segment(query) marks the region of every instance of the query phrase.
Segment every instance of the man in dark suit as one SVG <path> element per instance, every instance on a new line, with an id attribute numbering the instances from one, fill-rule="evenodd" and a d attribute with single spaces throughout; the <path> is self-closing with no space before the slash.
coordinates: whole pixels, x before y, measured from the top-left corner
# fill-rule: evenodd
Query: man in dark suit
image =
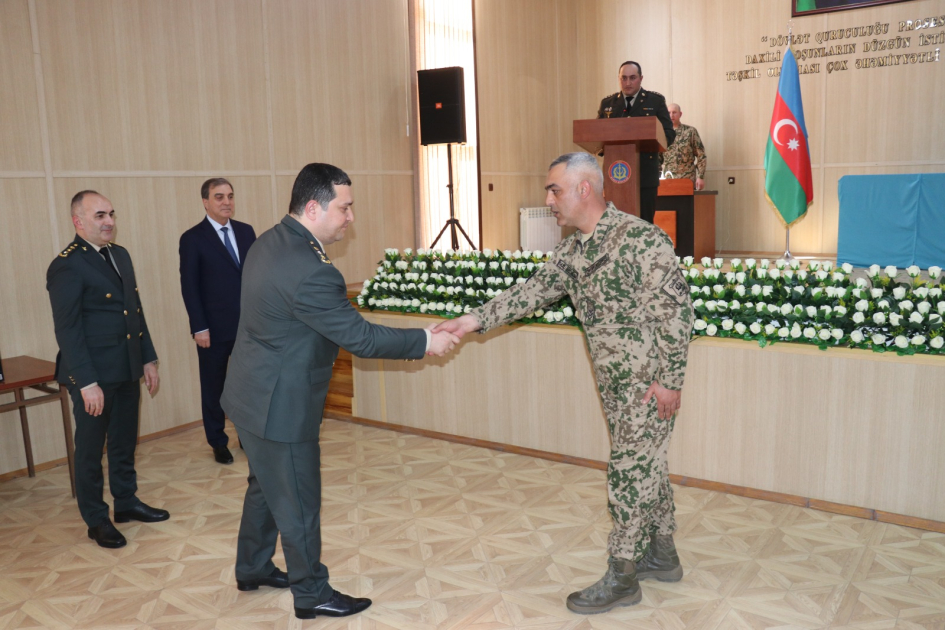
<path id="1" fill-rule="evenodd" d="M 389 328 L 367 323 L 348 301 L 344 278 L 327 257 L 325 247 L 341 240 L 353 219 L 351 181 L 342 170 L 327 164 L 310 164 L 301 170 L 294 184 L 288 213 L 278 225 L 262 234 L 247 255 L 244 268 L 240 323 L 222 402 L 240 437 L 249 462 L 249 475 L 237 548 L 236 577 L 239 590 L 255 590 L 261 585 L 292 588 L 296 617 L 345 616 L 365 610 L 372 601 L 339 593 L 328 584 L 328 569 L 321 563 L 319 430 L 333 365 L 340 345 L 358 357 L 414 360 L 424 357 L 424 353 L 443 355 L 458 339 L 449 332 L 444 336 L 426 330 Z M 279 532 L 286 561 L 287 575 L 274 566 L 272 558 Z"/>
<path id="2" fill-rule="evenodd" d="M 664 97 L 658 92 L 642 90 L 642 69 L 636 61 L 626 61 L 620 67 L 618 76 L 622 90 L 602 99 L 598 113 L 598 118 L 607 118 L 657 116 L 662 126 L 669 146 L 676 136 Z M 640 153 L 640 218 L 652 223 L 654 219 L 661 167 L 660 153 Z"/>
<path id="3" fill-rule="evenodd" d="M 109 200 L 96 192 L 87 190 L 77 193 L 72 200 L 71 211 L 77 237 L 48 267 L 47 282 L 59 351 L 57 359 L 57 380 L 67 386 L 74 405 L 76 496 L 81 515 L 88 526 L 88 536 L 104 548 L 124 547 L 126 540 L 109 519 L 109 507 L 103 500 L 102 450 L 107 438 L 110 491 L 114 498 L 115 521 L 121 523 L 130 521 L 155 522 L 169 519 L 168 511 L 151 507 L 138 500 L 134 460 L 139 418 L 140 380 L 143 375 L 149 394 L 154 395 L 159 383 L 157 356 L 143 314 L 132 262 L 127 250 L 112 243 L 115 227 L 114 210 Z"/>
<path id="4" fill-rule="evenodd" d="M 233 457 L 228 447 L 228 438 L 224 430 L 225 414 L 220 404 L 229 360 L 235 339 L 239 318 L 242 263 L 256 236 L 252 226 L 232 219 L 235 209 L 234 193 L 231 183 L 224 178 L 212 178 L 203 183 L 200 191 L 207 218 L 182 234 L 179 245 L 181 288 L 190 323 L 191 332 L 197 347 L 201 392 L 202 417 L 207 441 L 212 448 L 215 460 L 223 465 L 233 463 Z"/>

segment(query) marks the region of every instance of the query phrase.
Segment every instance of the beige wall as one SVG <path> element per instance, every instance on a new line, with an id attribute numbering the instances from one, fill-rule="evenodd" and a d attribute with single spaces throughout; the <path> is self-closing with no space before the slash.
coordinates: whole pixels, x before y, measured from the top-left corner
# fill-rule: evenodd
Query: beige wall
<path id="1" fill-rule="evenodd" d="M 485 247 L 517 248 L 519 206 L 543 205 L 543 184 L 546 165 L 561 152 L 580 149 L 570 142 L 571 119 L 595 117 L 600 98 L 617 90 L 616 74 L 619 63 L 630 58 L 642 63 L 645 86 L 682 105 L 683 121 L 698 128 L 709 155 L 708 188 L 717 190 L 717 249 L 733 251 L 782 251 L 785 231 L 763 197 L 763 158 L 778 78 L 726 82 L 726 71 L 746 69 L 745 55 L 784 49 L 761 42 L 761 36 L 787 34 L 790 0 L 554 0 L 476 0 Z M 836 252 L 838 215 L 837 180 L 848 173 L 945 172 L 945 118 L 936 114 L 945 96 L 945 62 L 902 67 L 854 70 L 854 59 L 885 53 L 862 53 L 862 43 L 871 38 L 853 38 L 858 46 L 856 54 L 831 58 L 849 60 L 850 71 L 828 75 L 822 58 L 821 73 L 801 76 L 805 116 L 810 139 L 815 197 L 807 218 L 791 232 L 794 252 Z M 915 0 L 905 3 L 794 19 L 794 33 L 811 33 L 811 48 L 817 31 L 889 22 L 889 36 L 912 36 L 912 53 L 945 46 L 918 46 L 918 33 L 898 33 L 899 20 L 945 15 L 945 0 Z"/>
<path id="2" fill-rule="evenodd" d="M 78 189 L 95 188 L 110 198 L 117 212 L 118 241 L 132 253 L 149 323 L 161 361 L 162 388 L 154 399 L 143 396 L 140 434 L 154 433 L 200 419 L 196 358 L 179 287 L 177 247 L 179 234 L 203 218 L 198 188 L 206 177 L 222 175 L 234 181 L 238 219 L 252 223 L 259 234 L 284 215 L 295 174 L 306 162 L 329 161 L 347 170 L 353 177 L 357 219 L 345 242 L 329 248 L 329 255 L 352 283 L 368 277 L 385 246 L 413 246 L 413 174 L 407 126 L 409 71 L 404 0 L 124 0 L 3 0 L 0 4 L 0 230 L 7 244 L 0 253 L 0 351 L 6 357 L 24 354 L 54 360 L 57 351 L 44 279 L 50 260 L 75 236 L 68 214 L 68 201 Z M 66 455 L 57 405 L 46 405 L 29 409 L 35 459 L 39 464 Z M 0 415 L 0 475 L 26 466 L 16 413 Z"/>

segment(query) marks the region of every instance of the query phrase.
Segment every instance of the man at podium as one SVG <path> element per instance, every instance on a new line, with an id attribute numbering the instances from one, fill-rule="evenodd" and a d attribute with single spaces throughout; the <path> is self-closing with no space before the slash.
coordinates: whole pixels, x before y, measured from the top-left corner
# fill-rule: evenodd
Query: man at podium
<path id="1" fill-rule="evenodd" d="M 618 74 L 620 91 L 602 99 L 597 118 L 609 118 L 655 116 L 659 119 L 666 137 L 667 145 L 671 145 L 676 135 L 667 108 L 665 98 L 659 93 L 642 89 L 642 70 L 638 62 L 626 61 L 620 67 Z M 654 218 L 661 168 L 660 153 L 640 153 L 640 217 L 652 224 Z"/>

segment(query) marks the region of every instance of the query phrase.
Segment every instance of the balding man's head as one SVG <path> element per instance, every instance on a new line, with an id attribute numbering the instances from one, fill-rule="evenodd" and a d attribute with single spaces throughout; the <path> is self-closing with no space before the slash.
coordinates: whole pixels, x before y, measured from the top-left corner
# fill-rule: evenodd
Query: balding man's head
<path id="1" fill-rule="evenodd" d="M 681 117 L 682 113 L 681 109 L 679 105 L 675 103 L 670 103 L 667 107 L 670 117 L 673 123 L 674 128 L 678 127 Z"/>
<path id="2" fill-rule="evenodd" d="M 102 247 L 113 240 L 115 227 L 114 210 L 109 200 L 94 190 L 84 190 L 74 196 L 71 203 L 71 216 L 76 232 L 81 238 L 98 247 Z"/>

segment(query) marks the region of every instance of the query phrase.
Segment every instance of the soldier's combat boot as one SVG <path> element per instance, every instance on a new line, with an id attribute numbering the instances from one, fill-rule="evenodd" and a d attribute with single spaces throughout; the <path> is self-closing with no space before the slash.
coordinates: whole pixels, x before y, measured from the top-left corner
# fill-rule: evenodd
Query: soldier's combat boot
<path id="1" fill-rule="evenodd" d="M 650 545 L 648 551 L 642 559 L 636 562 L 635 569 L 639 580 L 653 578 L 665 582 L 677 582 L 683 578 L 683 570 L 674 544 L 672 535 L 659 535 L 653 534 L 650 538 Z"/>
<path id="2" fill-rule="evenodd" d="M 610 558 L 607 571 L 599 581 L 583 590 L 572 593 L 567 597 L 567 608 L 573 612 L 581 614 L 590 614 L 606 612 L 618 606 L 629 606 L 639 603 L 643 597 L 637 578 L 633 561 L 619 558 Z"/>

